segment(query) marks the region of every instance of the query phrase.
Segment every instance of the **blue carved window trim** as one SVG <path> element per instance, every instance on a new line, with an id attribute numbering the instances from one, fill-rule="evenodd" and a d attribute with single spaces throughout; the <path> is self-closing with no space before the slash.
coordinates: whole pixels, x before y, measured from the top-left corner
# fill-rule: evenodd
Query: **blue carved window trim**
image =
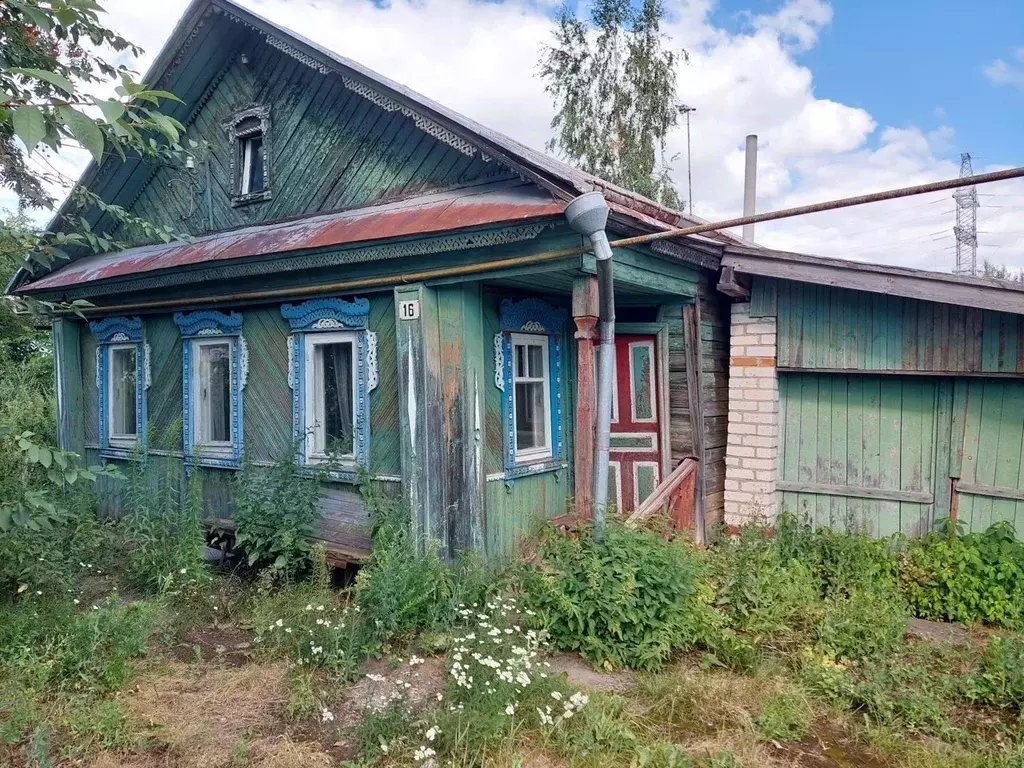
<path id="1" fill-rule="evenodd" d="M 500 331 L 494 338 L 495 370 L 495 386 L 502 391 L 503 461 L 506 481 L 510 482 L 518 477 L 541 472 L 556 471 L 563 468 L 565 447 L 562 426 L 564 400 L 562 391 L 564 374 L 562 340 L 567 317 L 565 311 L 537 298 L 529 298 L 519 301 L 504 299 L 500 306 Z M 525 334 L 548 337 L 548 371 L 550 386 L 550 414 L 551 456 L 531 461 L 517 459 L 515 425 L 513 371 L 513 337 Z"/>
<path id="2" fill-rule="evenodd" d="M 147 403 L 146 392 L 150 385 L 150 358 L 149 345 L 145 342 L 143 320 L 139 317 L 113 316 L 89 323 L 90 329 L 97 339 L 96 359 L 96 383 L 99 399 L 99 429 L 101 454 L 107 457 L 129 459 L 138 451 L 145 452 L 147 444 Z M 112 349 L 134 346 L 136 366 L 135 376 L 136 390 L 136 434 L 134 439 L 112 442 L 110 431 L 110 361 Z"/>
<path id="3" fill-rule="evenodd" d="M 368 329 L 369 301 L 364 298 L 349 301 L 335 298 L 311 300 L 297 304 L 286 304 L 281 307 L 282 316 L 289 322 L 292 332 L 289 338 L 289 384 L 292 390 L 293 410 L 293 438 L 298 449 L 299 467 L 310 468 L 319 462 L 307 458 L 307 442 L 311 427 L 306 410 L 306 360 L 310 337 L 326 333 L 351 333 L 353 337 L 355 392 L 353 423 L 353 457 L 351 462 L 332 465 L 329 475 L 333 480 L 354 481 L 360 468 L 369 469 L 370 436 L 370 395 L 377 385 L 377 335 Z"/>
<path id="4" fill-rule="evenodd" d="M 233 312 L 229 314 L 211 310 L 188 313 L 174 313 L 174 321 L 182 335 L 183 449 L 187 464 L 219 468 L 239 468 L 243 463 L 244 397 L 248 368 L 248 351 L 242 331 L 243 315 Z M 198 428 L 194 421 L 198 410 L 195 386 L 194 351 L 199 341 L 224 341 L 230 343 L 231 367 L 230 393 L 231 427 L 231 445 L 229 450 L 207 448 L 196 443 Z"/>

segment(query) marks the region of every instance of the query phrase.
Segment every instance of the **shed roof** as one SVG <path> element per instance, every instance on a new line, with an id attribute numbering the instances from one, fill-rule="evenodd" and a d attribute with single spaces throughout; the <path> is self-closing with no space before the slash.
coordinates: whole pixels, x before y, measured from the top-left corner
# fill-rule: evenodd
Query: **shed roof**
<path id="1" fill-rule="evenodd" d="M 935 302 L 1020 314 L 1024 314 L 1024 283 L 998 279 L 966 276 L 796 253 L 772 249 L 726 246 L 721 263 L 723 267 L 732 267 L 736 273 L 791 280 L 899 296 Z"/>
<path id="2" fill-rule="evenodd" d="M 219 232 L 184 241 L 146 245 L 122 251 L 84 257 L 20 288 L 22 292 L 48 291 L 121 277 L 248 257 L 256 257 L 403 237 L 433 235 L 451 230 L 514 223 L 560 215 L 565 206 L 532 184 L 506 182 L 472 187 L 421 196 L 391 203 L 298 218 Z"/>

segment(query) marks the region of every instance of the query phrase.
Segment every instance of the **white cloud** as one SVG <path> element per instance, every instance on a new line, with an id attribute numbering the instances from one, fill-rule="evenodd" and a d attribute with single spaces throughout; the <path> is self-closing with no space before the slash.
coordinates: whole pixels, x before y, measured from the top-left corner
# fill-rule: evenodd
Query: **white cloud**
<path id="1" fill-rule="evenodd" d="M 831 7 L 821 0 L 780 0 L 776 13 L 748 17 L 748 26 L 731 32 L 710 23 L 713 0 L 669 0 L 668 34 L 691 54 L 691 65 L 680 68 L 678 98 L 698 110 L 691 116 L 695 213 L 710 219 L 734 217 L 741 210 L 744 136 L 752 132 L 760 134 L 758 209 L 768 210 L 957 176 L 953 135 L 949 129 L 909 125 L 879 126 L 867 111 L 815 94 L 813 72 L 794 57 L 815 44 L 821 31 L 832 19 Z M 253 10 L 527 144 L 542 149 L 550 134 L 551 104 L 535 74 L 539 50 L 550 38 L 550 3 L 525 0 L 484 3 L 477 0 L 394 0 L 384 8 L 365 0 L 244 0 Z M 953 263 L 953 199 L 946 193 L 759 225 L 756 239 L 766 245 L 814 253 L 950 270 Z M 186 5 L 185 0 L 143 3 L 132 0 L 107 0 L 115 28 L 148 49 L 144 70 Z M 1011 208 L 994 208 L 1004 197 L 982 197 L 979 225 L 982 257 L 1024 267 L 1024 238 L 1016 234 Z M 669 146 L 681 194 L 686 197 L 686 134 L 682 127 L 670 135 Z M 1024 183 L 1009 182 L 980 189 L 978 194 L 1015 195 L 1024 203 Z"/>
<path id="2" fill-rule="evenodd" d="M 998 85 L 1005 85 L 1024 90 L 1024 46 L 1013 51 L 1012 60 L 1008 62 L 1002 58 L 996 59 L 983 69 L 984 73 L 991 83 Z"/>

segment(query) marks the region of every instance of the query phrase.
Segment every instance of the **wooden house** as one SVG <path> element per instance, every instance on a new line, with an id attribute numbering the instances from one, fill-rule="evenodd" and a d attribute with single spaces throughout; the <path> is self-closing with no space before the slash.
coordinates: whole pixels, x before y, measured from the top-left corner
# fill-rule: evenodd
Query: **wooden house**
<path id="1" fill-rule="evenodd" d="M 589 510 L 592 469 L 597 266 L 563 215 L 571 199 L 599 190 L 611 207 L 610 238 L 684 227 L 696 221 L 536 152 L 261 18 L 228 0 L 193 0 L 144 81 L 183 98 L 171 112 L 200 146 L 182 163 L 147 164 L 111 157 L 88 168 L 82 182 L 105 202 L 193 238 L 147 244 L 96 207 L 83 213 L 92 228 L 139 244 L 114 254 L 80 253 L 51 271 L 17 274 L 8 290 L 48 300 L 89 300 L 88 323 L 69 316 L 54 322 L 61 447 L 97 459 L 128 463 L 141 454 L 164 474 L 200 473 L 209 517 L 231 518 L 233 478 L 245 461 L 264 466 L 295 455 L 300 473 L 333 466 L 322 496 L 322 537 L 337 560 L 357 560 L 370 548 L 369 521 L 353 483 L 365 474 L 405 500 L 417 533 L 437 540 L 446 555 L 471 549 L 491 557 L 511 553 L 539 520 Z M 1024 530 L 1024 292 L 1021 285 L 764 250 L 724 232 L 615 250 L 616 370 L 612 420 L 610 496 L 618 511 L 631 512 L 697 466 L 678 513 L 699 538 L 712 527 L 790 510 L 823 524 L 864 526 L 877 534 L 926 532 L 938 518 L 954 516 L 974 530 L 1004 518 Z M 110 487 L 104 503 L 116 509 L 119 489 Z"/>
<path id="2" fill-rule="evenodd" d="M 363 472 L 406 500 L 417 531 L 436 539 L 447 554 L 470 549 L 493 556 L 512 551 L 539 517 L 557 517 L 588 501 L 591 465 L 596 266 L 593 255 L 559 253 L 586 245 L 562 215 L 569 201 L 585 191 L 601 190 L 611 207 L 611 237 L 663 230 L 696 221 L 536 152 L 269 22 L 228 0 L 193 0 L 144 81 L 184 100 L 170 110 L 200 147 L 182 163 L 149 164 L 111 157 L 86 169 L 83 184 L 107 203 L 193 238 L 146 244 L 97 207 L 83 213 L 92 228 L 139 244 L 112 254 L 79 253 L 53 270 L 17 274 L 9 290 L 43 299 L 89 301 L 88 322 L 65 316 L 54 323 L 61 446 L 88 457 L 126 463 L 143 452 L 152 466 L 201 473 L 209 516 L 231 517 L 231 480 L 245 461 L 266 465 L 295 453 L 301 471 L 313 471 L 330 456 L 337 461 L 323 494 L 323 538 L 336 558 L 357 559 L 369 550 L 368 519 L 352 483 Z M 615 252 L 617 367 L 611 450 L 611 497 L 620 511 L 633 510 L 685 457 L 698 457 L 696 515 L 711 524 L 723 519 L 729 299 L 715 290 L 722 247 L 744 242 L 725 233 Z M 117 507 L 116 487 L 105 502 Z"/>

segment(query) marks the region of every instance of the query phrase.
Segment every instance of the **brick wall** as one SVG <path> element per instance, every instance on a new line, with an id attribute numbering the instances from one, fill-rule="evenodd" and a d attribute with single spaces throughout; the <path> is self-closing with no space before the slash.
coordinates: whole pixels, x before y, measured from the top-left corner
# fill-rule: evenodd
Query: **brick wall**
<path id="1" fill-rule="evenodd" d="M 750 303 L 732 304 L 730 347 L 728 432 L 726 454 L 725 505 L 725 520 L 727 524 L 738 524 L 756 518 L 772 520 L 775 515 L 775 495 L 778 455 L 778 420 L 779 398 L 776 368 L 776 318 L 750 318 Z"/>

